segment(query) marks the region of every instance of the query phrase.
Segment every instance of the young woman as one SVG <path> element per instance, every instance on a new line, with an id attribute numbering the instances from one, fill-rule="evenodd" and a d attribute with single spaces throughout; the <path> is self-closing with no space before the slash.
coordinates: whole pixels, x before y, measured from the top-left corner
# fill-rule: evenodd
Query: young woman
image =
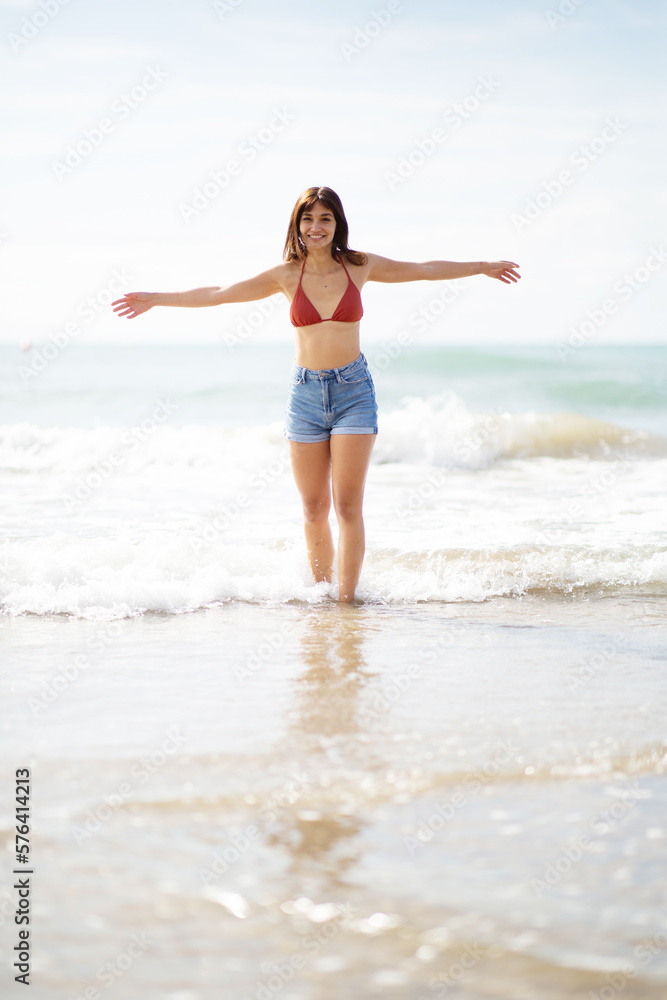
<path id="1" fill-rule="evenodd" d="M 112 304 L 117 315 L 132 319 L 156 305 L 198 307 L 258 300 L 282 292 L 291 302 L 290 317 L 296 333 L 295 361 L 292 368 L 284 434 L 289 441 L 293 473 L 303 504 L 305 539 L 314 581 L 331 581 L 334 553 L 329 517 L 332 497 L 339 528 L 338 571 L 339 601 L 353 602 L 363 560 L 365 541 L 362 507 L 365 482 L 378 426 L 374 386 L 364 355 L 360 352 L 359 323 L 363 313 L 360 291 L 367 281 L 390 282 L 452 279 L 481 274 L 509 283 L 518 281 L 517 264 L 508 261 L 461 263 L 441 261 L 411 264 L 348 248 L 348 226 L 340 199 L 329 187 L 310 187 L 298 198 L 291 216 L 281 264 L 254 277 L 225 288 L 211 287 L 173 293 L 130 292 Z"/>

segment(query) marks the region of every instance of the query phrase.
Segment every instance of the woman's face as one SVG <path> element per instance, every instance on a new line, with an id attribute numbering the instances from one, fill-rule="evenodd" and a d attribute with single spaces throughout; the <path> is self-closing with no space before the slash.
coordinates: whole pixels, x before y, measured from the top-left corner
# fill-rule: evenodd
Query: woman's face
<path id="1" fill-rule="evenodd" d="M 332 211 L 317 200 L 313 206 L 302 213 L 299 226 L 299 232 L 307 250 L 330 247 L 335 234 L 336 224 L 335 217 Z"/>

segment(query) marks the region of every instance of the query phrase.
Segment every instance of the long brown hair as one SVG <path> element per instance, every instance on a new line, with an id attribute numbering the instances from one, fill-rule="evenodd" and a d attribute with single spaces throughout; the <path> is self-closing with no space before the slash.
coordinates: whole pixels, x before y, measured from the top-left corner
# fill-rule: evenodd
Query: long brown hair
<path id="1" fill-rule="evenodd" d="M 300 221 L 304 212 L 311 209 L 316 202 L 320 202 L 333 213 L 336 224 L 335 232 L 331 247 L 332 258 L 337 259 L 341 254 L 351 263 L 357 265 L 366 264 L 368 259 L 364 253 L 352 250 L 348 246 L 348 225 L 340 198 L 333 190 L 327 187 L 310 187 L 303 192 L 297 200 L 291 215 L 282 259 L 288 262 L 302 260 L 307 257 L 307 250 L 300 237 Z"/>

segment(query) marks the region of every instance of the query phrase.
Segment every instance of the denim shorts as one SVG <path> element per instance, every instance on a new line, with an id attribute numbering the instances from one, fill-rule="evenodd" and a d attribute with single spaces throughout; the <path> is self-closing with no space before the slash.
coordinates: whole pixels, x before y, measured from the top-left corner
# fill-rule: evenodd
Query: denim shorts
<path id="1" fill-rule="evenodd" d="M 290 376 L 290 387 L 285 418 L 284 436 L 290 440 L 306 443 L 325 441 L 333 434 L 378 434 L 377 406 L 373 381 L 364 355 L 360 354 L 356 360 L 340 368 L 321 370 L 305 369 L 294 362 Z"/>

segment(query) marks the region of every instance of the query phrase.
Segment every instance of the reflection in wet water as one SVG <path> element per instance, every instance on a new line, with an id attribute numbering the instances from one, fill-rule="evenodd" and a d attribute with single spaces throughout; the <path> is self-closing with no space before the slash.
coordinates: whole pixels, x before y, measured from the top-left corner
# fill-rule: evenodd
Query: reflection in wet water
<path id="1" fill-rule="evenodd" d="M 295 748 L 312 783 L 308 790 L 308 804 L 283 814 L 278 829 L 273 829 L 266 839 L 271 846 L 283 846 L 290 855 L 290 871 L 293 876 L 315 881 L 325 896 L 344 885 L 346 872 L 361 860 L 358 837 L 363 827 L 355 795 L 351 795 L 347 778 L 350 763 L 357 765 L 359 739 L 363 740 L 363 723 L 360 719 L 360 696 L 372 675 L 363 651 L 370 623 L 363 607 L 333 604 L 317 609 L 302 624 L 298 652 L 304 668 L 293 681 L 294 702 L 289 714 L 287 740 L 293 753 Z"/>
<path id="2" fill-rule="evenodd" d="M 415 1000 L 447 993 L 471 1000 L 582 1000 L 609 987 L 610 969 L 633 961 L 638 973 L 623 987 L 622 1000 L 663 1000 L 667 971 L 660 873 L 665 841 L 664 710 L 667 688 L 660 630 L 617 607 L 521 601 L 473 607 L 290 606 L 286 608 L 227 607 L 206 615 L 122 622 L 117 641 L 34 720 L 26 700 L 48 682 L 54 668 L 32 662 L 33 622 L 12 622 L 17 663 L 8 692 L 7 717 L 17 732 L 29 733 L 36 778 L 35 849 L 41 860 L 35 1000 L 80 996 L 97 985 L 97 970 L 125 951 L 131 934 L 146 933 L 153 944 L 114 986 L 119 996 L 149 1000 L 219 1000 L 224 997 L 289 1000 Z M 592 652 L 620 627 L 628 636 L 611 662 L 574 690 L 568 681 L 586 649 Z M 89 640 L 88 624 L 48 622 L 50 647 L 63 663 Z M 590 831 L 590 817 L 615 811 L 620 818 L 572 863 L 563 849 Z M 532 885 L 566 857 L 568 870 L 538 898 Z M 158 751 L 175 725 L 187 740 L 178 754 Z M 522 749 L 507 765 L 493 766 L 497 749 L 506 740 Z M 159 752 L 145 782 L 132 777 L 137 763 Z M 637 778 L 642 791 L 622 810 L 624 787 Z M 644 942 L 657 944 L 644 965 L 634 950 Z M 79 842 L 72 836 L 92 815 L 91 832 Z M 467 775 L 481 776 L 473 788 L 464 783 Z M 133 781 L 121 802 L 118 790 Z"/>
<path id="3" fill-rule="evenodd" d="M 299 644 L 302 661 L 305 667 L 296 684 L 297 700 L 290 728 L 291 733 L 308 734 L 309 740 L 322 745 L 328 737 L 335 737 L 344 733 L 360 733 L 359 696 L 368 682 L 369 667 L 364 655 L 368 626 L 366 622 L 368 616 L 362 607 L 339 605 L 327 606 L 310 615 L 304 624 Z"/>

